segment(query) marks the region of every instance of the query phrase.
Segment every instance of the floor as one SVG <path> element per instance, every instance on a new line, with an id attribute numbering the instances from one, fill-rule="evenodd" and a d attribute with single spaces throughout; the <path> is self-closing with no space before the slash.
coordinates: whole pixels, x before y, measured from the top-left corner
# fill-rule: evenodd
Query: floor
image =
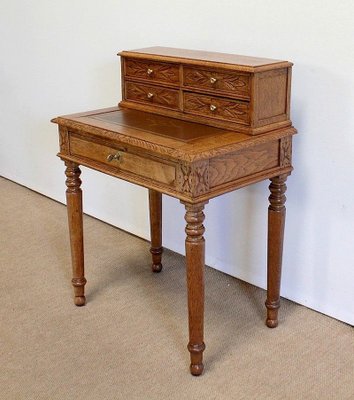
<path id="1" fill-rule="evenodd" d="M 188 373 L 189 357 L 187 350 L 187 314 L 184 257 L 169 251 L 164 252 L 164 271 L 158 275 L 150 272 L 149 246 L 147 242 L 85 215 L 85 233 L 87 292 L 87 305 L 81 309 L 73 306 L 70 270 L 70 258 L 65 206 L 0 177 L 0 274 L 1 306 L 0 345 L 0 399 L 51 399 L 104 399 L 239 399 L 256 400 L 317 399 L 354 400 L 354 331 L 352 327 L 286 300 L 282 300 L 279 328 L 271 330 L 264 325 L 264 291 L 210 268 L 206 268 L 206 332 L 205 371 L 202 377 L 193 377 Z"/>

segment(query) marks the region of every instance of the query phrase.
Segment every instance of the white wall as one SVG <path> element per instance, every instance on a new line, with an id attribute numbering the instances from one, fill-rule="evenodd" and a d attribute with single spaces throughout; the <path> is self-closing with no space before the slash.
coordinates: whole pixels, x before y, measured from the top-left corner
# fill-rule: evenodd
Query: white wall
<path id="1" fill-rule="evenodd" d="M 120 50 L 156 45 L 226 52 L 283 59 L 293 61 L 292 121 L 300 132 L 294 141 L 294 172 L 288 181 L 287 219 L 282 290 L 283 296 L 354 325 L 354 182 L 353 178 L 354 158 L 354 23 L 354 2 L 347 0 L 286 0 L 192 1 L 132 0 L 128 1 L 60 0 L 14 1 L 0 0 L 0 97 L 1 142 L 0 174 L 60 201 L 64 201 L 64 169 L 61 161 L 55 157 L 58 147 L 56 127 L 48 122 L 56 115 L 87 110 L 115 105 L 120 98 L 119 64 L 115 54 Z M 207 207 L 207 264 L 261 287 L 265 287 L 267 181 L 211 201 Z M 147 192 L 143 189 L 84 169 L 85 212 L 143 237 L 148 238 Z M 174 199 L 164 197 L 164 246 L 184 253 L 184 234 L 183 207 Z"/>

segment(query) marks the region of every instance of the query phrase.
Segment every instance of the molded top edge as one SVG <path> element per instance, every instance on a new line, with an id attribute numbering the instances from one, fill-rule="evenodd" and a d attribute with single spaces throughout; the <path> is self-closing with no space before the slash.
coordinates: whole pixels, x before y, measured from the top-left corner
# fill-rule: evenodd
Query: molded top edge
<path id="1" fill-rule="evenodd" d="M 293 65 L 291 62 L 264 58 L 245 56 L 240 55 L 205 51 L 173 48 L 156 46 L 140 49 L 119 52 L 118 55 L 123 56 L 139 58 L 145 58 L 154 59 L 160 62 L 167 57 L 167 61 L 178 62 L 188 62 L 201 65 L 202 64 L 209 65 L 214 63 L 227 65 L 228 68 L 232 67 L 241 69 L 249 72 L 256 71 L 289 67 Z"/>

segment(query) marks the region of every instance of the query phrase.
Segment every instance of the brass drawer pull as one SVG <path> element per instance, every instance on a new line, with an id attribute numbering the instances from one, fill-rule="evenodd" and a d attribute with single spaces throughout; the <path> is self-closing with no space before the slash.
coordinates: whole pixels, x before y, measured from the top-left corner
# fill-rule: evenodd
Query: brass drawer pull
<path id="1" fill-rule="evenodd" d="M 153 69 L 148 68 L 147 70 L 147 74 L 150 76 L 153 72 Z"/>
<path id="2" fill-rule="evenodd" d="M 218 107 L 212 104 L 210 105 L 210 109 L 212 112 L 216 110 L 217 108 Z"/>
<path id="3" fill-rule="evenodd" d="M 154 94 L 150 92 L 147 94 L 147 96 L 149 99 L 153 98 Z"/>
<path id="4" fill-rule="evenodd" d="M 212 77 L 210 79 L 210 83 L 213 84 L 215 84 L 217 80 L 216 78 Z"/>
<path id="5" fill-rule="evenodd" d="M 123 154 L 119 151 L 115 154 L 110 154 L 107 156 L 107 160 L 108 162 L 117 161 L 117 162 L 121 161 Z"/>

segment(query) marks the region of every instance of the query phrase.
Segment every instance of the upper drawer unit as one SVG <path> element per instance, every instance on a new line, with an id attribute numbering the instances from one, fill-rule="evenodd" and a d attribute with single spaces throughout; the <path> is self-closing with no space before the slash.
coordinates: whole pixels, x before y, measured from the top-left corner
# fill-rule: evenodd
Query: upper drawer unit
<path id="1" fill-rule="evenodd" d="M 156 47 L 152 48 L 121 52 L 122 62 L 122 101 L 118 104 L 123 107 L 159 114 L 253 135 L 264 133 L 291 126 L 290 113 L 291 62 L 216 53 Z"/>
<path id="2" fill-rule="evenodd" d="M 127 59 L 125 63 L 125 76 L 129 79 L 142 79 L 147 80 L 152 82 L 170 84 L 179 85 L 179 66 L 176 64 L 163 63 L 157 62 L 136 60 L 134 59 Z"/>

